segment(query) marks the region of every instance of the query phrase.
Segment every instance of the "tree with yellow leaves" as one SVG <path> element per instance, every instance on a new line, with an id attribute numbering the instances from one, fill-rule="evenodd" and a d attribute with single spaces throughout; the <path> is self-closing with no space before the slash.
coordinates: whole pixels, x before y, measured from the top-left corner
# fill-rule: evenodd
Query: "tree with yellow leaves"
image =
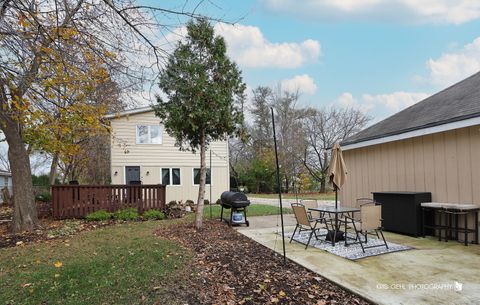
<path id="1" fill-rule="evenodd" d="M 0 0 L 0 127 L 9 146 L 8 154 L 13 180 L 14 210 L 12 228 L 14 232 L 35 229 L 38 225 L 38 221 L 31 179 L 31 171 L 27 146 L 44 151 L 69 157 L 78 153 L 80 139 L 109 130 L 102 118 L 109 108 L 94 99 L 100 87 L 108 82 L 120 84 L 122 88 L 131 90 L 142 87 L 148 69 L 161 66 L 163 50 L 152 43 L 151 34 L 159 14 L 199 17 L 193 13 L 136 5 L 132 0 L 107 0 Z M 138 58 L 145 59 L 145 53 L 154 58 L 153 62 L 142 63 Z"/>

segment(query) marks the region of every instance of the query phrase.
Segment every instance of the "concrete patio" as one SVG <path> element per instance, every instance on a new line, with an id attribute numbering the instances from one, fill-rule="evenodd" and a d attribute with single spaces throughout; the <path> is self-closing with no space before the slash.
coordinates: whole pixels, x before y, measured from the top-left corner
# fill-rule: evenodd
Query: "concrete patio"
<path id="1" fill-rule="evenodd" d="M 387 254 L 365 258 L 355 261 L 348 260 L 310 246 L 306 251 L 304 245 L 294 242 L 290 243 L 286 242 L 286 250 L 288 258 L 334 282 L 378 304 L 477 304 L 480 299 L 480 246 L 474 245 L 464 246 L 460 243 L 452 241 L 448 242 L 440 242 L 433 238 L 416 238 L 387 232 L 385 236 L 388 241 L 412 247 L 412 250 Z M 280 216 L 263 216 L 259 217 L 250 217 L 250 227 L 238 227 L 239 232 L 280 253 L 282 252 L 282 243 L 281 236 L 275 233 L 280 229 Z M 285 215 L 286 232 L 293 232 L 295 221 L 293 215 Z"/>

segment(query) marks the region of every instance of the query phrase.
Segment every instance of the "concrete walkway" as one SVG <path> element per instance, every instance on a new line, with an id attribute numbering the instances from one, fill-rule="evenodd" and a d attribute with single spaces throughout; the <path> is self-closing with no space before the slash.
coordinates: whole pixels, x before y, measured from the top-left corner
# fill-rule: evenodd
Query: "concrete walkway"
<path id="1" fill-rule="evenodd" d="M 348 260 L 315 248 L 304 249 L 304 245 L 296 243 L 287 243 L 286 251 L 289 258 L 332 281 L 378 304 L 480 304 L 480 245 L 470 245 L 466 247 L 457 242 L 440 242 L 432 238 L 415 238 L 386 232 L 385 236 L 388 241 L 413 247 L 413 250 L 393 253 L 366 258 L 355 261 Z M 262 216 L 260 217 L 250 217 L 250 227 L 238 227 L 239 232 L 268 247 L 280 253 L 282 252 L 282 244 L 280 235 L 276 234 L 280 224 L 279 216 Z M 292 215 L 285 215 L 286 232 L 293 232 L 295 221 Z"/>

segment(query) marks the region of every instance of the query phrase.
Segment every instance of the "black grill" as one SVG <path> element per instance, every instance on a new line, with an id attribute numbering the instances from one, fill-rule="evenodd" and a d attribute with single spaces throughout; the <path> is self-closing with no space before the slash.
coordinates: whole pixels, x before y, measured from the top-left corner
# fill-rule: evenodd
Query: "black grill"
<path id="1" fill-rule="evenodd" d="M 233 224 L 245 224 L 249 227 L 249 223 L 247 219 L 246 211 L 246 207 L 250 205 L 250 202 L 245 194 L 240 192 L 234 192 L 226 191 L 221 194 L 221 207 L 222 205 L 220 220 L 225 221 L 231 226 Z M 233 217 L 234 212 L 242 212 L 244 216 L 244 222 L 234 222 Z M 231 209 L 230 218 L 229 220 L 223 218 L 223 208 L 227 209 Z"/>

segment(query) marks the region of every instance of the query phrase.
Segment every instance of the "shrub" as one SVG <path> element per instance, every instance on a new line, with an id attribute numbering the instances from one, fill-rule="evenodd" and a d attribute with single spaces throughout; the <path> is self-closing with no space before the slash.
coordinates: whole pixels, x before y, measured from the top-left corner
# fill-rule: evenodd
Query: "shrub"
<path id="1" fill-rule="evenodd" d="M 104 210 L 100 210 L 89 214 L 85 217 L 87 221 L 102 221 L 107 220 L 112 218 L 113 214 Z"/>
<path id="2" fill-rule="evenodd" d="M 52 197 L 50 193 L 51 192 L 43 192 L 39 194 L 34 198 L 38 201 L 45 202 L 51 202 L 51 197 Z"/>
<path id="3" fill-rule="evenodd" d="M 165 214 L 159 210 L 151 209 L 152 210 L 148 210 L 143 213 L 143 218 L 148 219 L 156 219 L 158 220 L 165 219 Z"/>
<path id="4" fill-rule="evenodd" d="M 210 203 L 211 202 L 207 199 L 204 199 L 204 205 L 209 205 Z"/>
<path id="5" fill-rule="evenodd" d="M 130 220 L 135 220 L 139 218 L 139 215 L 136 208 L 125 208 L 127 209 L 122 209 L 115 212 L 114 214 L 114 218 L 118 220 L 125 220 L 123 221 Z"/>

